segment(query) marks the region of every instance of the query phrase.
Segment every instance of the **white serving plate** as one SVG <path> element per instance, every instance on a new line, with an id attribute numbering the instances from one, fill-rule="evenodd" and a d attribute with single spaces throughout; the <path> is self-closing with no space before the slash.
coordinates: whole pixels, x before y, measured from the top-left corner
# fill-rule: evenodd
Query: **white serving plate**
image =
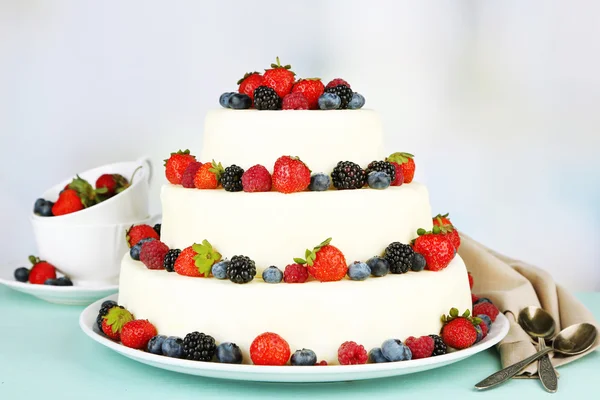
<path id="1" fill-rule="evenodd" d="M 467 349 L 429 358 L 399 362 L 374 364 L 342 366 L 338 365 L 324 366 L 305 366 L 301 367 L 283 366 L 265 366 L 222 364 L 214 362 L 202 362 L 178 359 L 155 355 L 142 351 L 129 348 L 108 339 L 97 330 L 96 319 L 101 303 L 106 300 L 117 300 L 117 296 L 113 295 L 89 305 L 81 314 L 79 322 L 82 330 L 91 338 L 101 344 L 127 357 L 142 363 L 163 369 L 193 375 L 223 379 L 268 382 L 328 382 L 362 380 L 402 375 L 423 371 L 444 366 L 462 360 L 487 349 L 496 344 L 505 337 L 509 329 L 509 323 L 504 315 L 499 314 L 488 336 L 480 342 Z"/>

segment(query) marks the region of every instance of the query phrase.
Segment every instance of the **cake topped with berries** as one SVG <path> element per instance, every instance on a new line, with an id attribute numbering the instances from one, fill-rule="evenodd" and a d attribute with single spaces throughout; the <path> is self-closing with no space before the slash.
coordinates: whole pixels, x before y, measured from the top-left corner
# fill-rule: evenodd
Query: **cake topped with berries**
<path id="1" fill-rule="evenodd" d="M 219 359 L 218 342 L 226 348 L 226 356 L 240 362 L 315 365 L 317 358 L 329 364 L 367 362 L 366 349 L 375 349 L 371 358 L 395 361 L 410 359 L 410 349 L 401 342 L 408 338 L 418 355 L 438 351 L 442 324 L 440 317 L 451 309 L 470 310 L 472 301 L 466 267 L 457 253 L 461 238 L 446 214 L 433 217 L 426 186 L 414 181 L 415 157 L 408 152 L 384 152 L 381 121 L 376 111 L 360 109 L 366 101 L 345 80 L 337 78 L 324 85 L 318 78 L 298 79 L 289 66 L 278 61 L 263 73 L 251 72 L 241 78 L 237 92 L 225 92 L 219 99 L 222 109 L 211 111 L 206 116 L 202 143 L 190 142 L 190 148 L 201 149 L 198 157 L 188 150 L 172 152 L 165 161 L 166 184 L 161 191 L 163 219 L 159 237 L 140 238 L 121 265 L 119 304 L 139 318 L 148 319 L 161 334 L 175 336 L 201 347 L 198 341 L 203 338 L 214 354 L 201 360 Z M 264 340 L 281 350 L 276 358 L 259 354 Z M 282 339 L 291 350 L 279 347 Z"/>

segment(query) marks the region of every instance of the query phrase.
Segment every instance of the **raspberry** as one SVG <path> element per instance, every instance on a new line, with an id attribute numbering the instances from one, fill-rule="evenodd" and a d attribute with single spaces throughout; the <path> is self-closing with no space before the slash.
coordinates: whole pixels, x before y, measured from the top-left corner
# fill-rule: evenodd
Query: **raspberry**
<path id="1" fill-rule="evenodd" d="M 469 284 L 471 290 L 473 289 L 473 285 L 474 283 L 472 275 L 468 272 L 468 276 Z"/>
<path id="2" fill-rule="evenodd" d="M 142 245 L 140 253 L 140 261 L 149 269 L 163 269 L 163 262 L 165 256 L 169 250 L 168 246 L 158 240 L 153 240 L 147 242 Z"/>
<path id="3" fill-rule="evenodd" d="M 479 297 L 475 296 L 477 295 L 471 294 L 472 300 L 472 304 L 474 304 L 478 299 L 479 301 Z"/>
<path id="4" fill-rule="evenodd" d="M 341 365 L 347 365 L 366 364 L 368 359 L 368 354 L 364 347 L 352 341 L 347 341 L 340 346 L 338 350 L 338 360 Z"/>
<path id="5" fill-rule="evenodd" d="M 188 165 L 183 173 L 181 183 L 184 188 L 195 188 L 194 181 L 195 176 L 198 170 L 202 165 L 202 163 L 194 161 Z"/>
<path id="6" fill-rule="evenodd" d="M 473 315 L 477 315 L 482 314 L 487 315 L 492 321 L 493 322 L 495 321 L 498 314 L 499 314 L 499 310 L 493 304 L 485 302 L 483 302 L 478 304 L 473 307 Z"/>
<path id="7" fill-rule="evenodd" d="M 319 362 L 315 365 L 320 366 L 326 366 L 328 365 L 327 361 L 323 360 Z"/>
<path id="8" fill-rule="evenodd" d="M 267 192 L 271 190 L 272 184 L 272 180 L 271 175 L 265 167 L 261 165 L 255 165 L 243 173 L 242 178 L 242 184 L 244 192 Z"/>
<path id="9" fill-rule="evenodd" d="M 308 110 L 309 106 L 308 101 L 305 96 L 301 93 L 291 93 L 286 95 L 283 99 L 282 104 L 282 110 Z"/>
<path id="10" fill-rule="evenodd" d="M 351 86 L 348 82 L 343 79 L 339 78 L 335 78 L 326 85 L 327 88 L 334 87 L 340 85 L 344 85 L 350 88 Z"/>
<path id="11" fill-rule="evenodd" d="M 430 357 L 433 353 L 435 345 L 434 339 L 428 336 L 422 336 L 418 338 L 411 336 L 405 340 L 404 344 L 409 347 L 412 353 L 412 359 L 417 359 Z"/>
<path id="12" fill-rule="evenodd" d="M 250 347 L 250 357 L 255 365 L 285 365 L 289 360 L 291 353 L 289 345 L 282 337 L 274 333 L 269 332 L 265 332 L 256 337 L 253 341 Z"/>
<path id="13" fill-rule="evenodd" d="M 290 264 L 285 267 L 284 274 L 284 282 L 289 283 L 304 283 L 308 278 L 308 272 L 307 268 L 302 265 L 298 264 Z"/>
<path id="14" fill-rule="evenodd" d="M 395 169 L 395 179 L 391 181 L 391 186 L 401 186 L 404 182 L 404 177 L 403 175 L 402 168 L 399 164 L 395 162 L 391 162 Z"/>
<path id="15" fill-rule="evenodd" d="M 482 338 L 485 338 L 487 336 L 488 332 L 488 328 L 487 324 L 483 321 L 481 323 L 480 321 L 479 327 L 481 328 L 482 332 Z"/>

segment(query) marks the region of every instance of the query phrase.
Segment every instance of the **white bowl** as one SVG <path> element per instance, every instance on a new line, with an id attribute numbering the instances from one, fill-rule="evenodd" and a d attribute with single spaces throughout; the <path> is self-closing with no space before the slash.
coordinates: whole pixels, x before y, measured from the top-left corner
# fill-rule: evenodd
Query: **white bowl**
<path id="1" fill-rule="evenodd" d="M 133 225 L 144 224 L 153 225 L 158 217 L 140 219 L 132 222 L 117 224 L 93 225 L 82 225 L 67 223 L 57 224 L 52 221 L 55 217 L 47 218 L 30 218 L 33 228 L 40 259 L 48 261 L 64 274 L 70 277 L 74 284 L 89 287 L 117 284 L 119 275 L 121 259 L 129 250 L 126 238 L 126 230 Z"/>
<path id="2" fill-rule="evenodd" d="M 149 186 L 152 175 L 152 167 L 150 161 L 146 158 L 135 161 L 109 164 L 83 172 L 79 176 L 94 185 L 98 177 L 104 174 L 118 173 L 130 179 L 136 169 L 141 168 L 136 173 L 130 187 L 109 199 L 88 208 L 66 215 L 50 217 L 44 217 L 33 214 L 33 221 L 41 220 L 56 227 L 66 224 L 118 224 L 133 221 L 138 221 L 146 218 L 149 214 L 148 202 L 149 198 Z M 59 194 L 74 177 L 70 177 L 44 192 L 41 197 L 47 200 L 56 201 Z"/>

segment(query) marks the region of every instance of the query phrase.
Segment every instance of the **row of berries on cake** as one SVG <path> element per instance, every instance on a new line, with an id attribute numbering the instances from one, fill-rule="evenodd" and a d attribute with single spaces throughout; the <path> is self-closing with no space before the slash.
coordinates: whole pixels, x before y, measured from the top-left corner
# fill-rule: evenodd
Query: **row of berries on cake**
<path id="1" fill-rule="evenodd" d="M 331 244 L 331 237 L 312 249 L 307 249 L 304 254 L 304 258 L 293 258 L 294 263 L 287 265 L 283 271 L 276 266 L 270 266 L 263 271 L 262 278 L 265 283 L 305 283 L 310 277 L 321 282 L 340 281 L 347 276 L 350 280 L 363 281 L 370 277 L 380 277 L 389 274 L 403 274 L 410 270 L 416 272 L 424 270 L 438 271 L 447 267 L 453 259 L 460 245 L 460 235 L 445 214 L 434 217 L 432 231 L 418 230 L 418 236 L 409 244 L 394 242 L 388 245 L 380 256 L 374 256 L 365 262 L 357 261 L 348 264 L 342 251 Z M 214 277 L 218 279 L 226 279 L 239 284 L 251 282 L 255 277 L 257 272 L 255 261 L 244 255 L 235 255 L 229 260 L 223 259 L 221 254 L 206 240 L 183 249 L 171 249 L 161 241 L 155 229 L 147 225 L 139 225 L 131 228 L 127 233 L 127 241 L 131 248 L 130 253 L 131 258 L 142 263 L 149 269 L 175 272 L 181 275 L 195 277 Z"/>
<path id="2" fill-rule="evenodd" d="M 305 191 L 326 191 L 333 187 L 337 189 L 359 189 L 365 186 L 375 189 L 383 189 L 412 182 L 415 171 L 415 165 L 412 154 L 400 152 L 394 153 L 382 161 L 371 161 L 365 170 L 359 165 L 350 161 L 340 161 L 330 174 L 318 173 L 312 174 L 308 166 L 297 157 L 283 156 L 277 159 L 274 165 L 272 174 L 262 165 L 255 165 L 246 170 L 234 164 L 223 169 L 222 164 L 214 161 L 205 163 L 198 162 L 189 150 L 179 151 L 171 154 L 169 159 L 165 160 L 165 174 L 170 184 L 181 185 L 186 188 L 209 189 L 216 189 L 220 187 L 230 192 L 268 192 L 272 190 L 283 193 L 291 193 Z"/>
<path id="3" fill-rule="evenodd" d="M 442 316 L 443 325 L 439 333 L 418 337 L 409 336 L 404 342 L 396 338 L 387 339 L 378 347 L 374 347 L 367 353 L 364 346 L 353 341 L 347 341 L 341 344 L 337 352 L 337 361 L 342 365 L 349 365 L 405 361 L 443 355 L 448 351 L 448 347 L 457 350 L 465 349 L 482 340 L 487 336 L 499 311 L 490 303 L 484 303 L 489 306 L 476 317 L 472 317 L 468 309 L 461 316 L 456 308 L 452 308 L 448 315 Z M 239 364 L 243 362 L 243 354 L 239 346 L 232 342 L 217 343 L 213 336 L 196 331 L 187 334 L 184 338 L 159 334 L 155 326 L 147 320 L 135 319 L 133 314 L 113 301 L 109 300 L 102 303 L 96 322 L 98 329 L 109 339 L 121 342 L 124 346 L 145 351 L 157 355 L 206 362 L 216 361 L 220 363 Z M 254 338 L 249 349 L 250 358 L 254 365 L 284 366 L 289 364 L 293 366 L 318 366 L 329 365 L 325 360 L 320 361 L 313 350 L 302 348 L 292 353 L 288 342 L 278 334 L 271 332 L 265 332 Z"/>
<path id="4" fill-rule="evenodd" d="M 21 267 L 16 268 L 14 272 L 14 277 L 18 282 L 53 286 L 74 286 L 70 278 L 66 276 L 57 276 L 57 268 L 50 263 L 35 256 L 31 255 L 28 259 L 32 265 L 31 268 Z"/>
<path id="5" fill-rule="evenodd" d="M 254 108 L 258 110 L 308 110 L 361 109 L 365 103 L 365 97 L 352 90 L 348 82 L 340 78 L 333 79 L 326 86 L 322 83 L 320 78 L 313 78 L 297 79 L 290 65 L 281 65 L 278 56 L 276 62 L 262 74 L 258 72 L 248 72 L 237 82 L 239 86 L 237 92 L 225 92 L 219 97 L 219 102 L 222 107 L 232 109 L 245 109 Z"/>

